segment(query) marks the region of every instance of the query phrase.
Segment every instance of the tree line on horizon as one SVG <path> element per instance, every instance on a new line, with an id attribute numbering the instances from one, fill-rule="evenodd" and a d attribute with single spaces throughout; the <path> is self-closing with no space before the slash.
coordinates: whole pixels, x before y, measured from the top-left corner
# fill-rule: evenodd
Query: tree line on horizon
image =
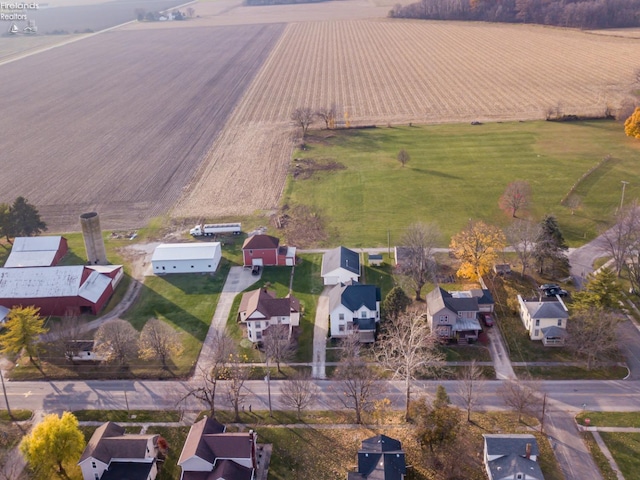
<path id="1" fill-rule="evenodd" d="M 459 20 L 516 23 L 527 23 L 586 29 L 621 28 L 636 27 L 640 26 L 640 0 L 470 0 L 423 0 L 404 6 L 396 4 L 389 13 L 390 18 L 407 18 L 441 20 Z"/>

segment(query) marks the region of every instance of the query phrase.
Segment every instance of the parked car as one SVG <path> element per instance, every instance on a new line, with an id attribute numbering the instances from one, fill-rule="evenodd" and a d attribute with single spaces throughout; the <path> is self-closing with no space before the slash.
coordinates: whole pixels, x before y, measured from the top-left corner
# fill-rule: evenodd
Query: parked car
<path id="1" fill-rule="evenodd" d="M 493 317 L 491 313 L 480 313 L 480 318 L 487 327 L 491 327 L 494 325 L 494 321 Z"/>
<path id="2" fill-rule="evenodd" d="M 568 296 L 568 292 L 565 290 L 558 287 L 553 287 L 555 288 L 551 288 L 544 290 L 546 297 L 550 297 L 558 295 L 559 296 L 564 297 Z"/>
<path id="3" fill-rule="evenodd" d="M 560 289 L 559 285 L 558 285 L 555 283 L 545 283 L 547 284 L 540 285 L 538 288 L 541 290 L 545 291 L 551 289 Z"/>
<path id="4" fill-rule="evenodd" d="M 261 267 L 258 265 L 254 265 L 252 268 L 252 275 L 259 275 Z"/>

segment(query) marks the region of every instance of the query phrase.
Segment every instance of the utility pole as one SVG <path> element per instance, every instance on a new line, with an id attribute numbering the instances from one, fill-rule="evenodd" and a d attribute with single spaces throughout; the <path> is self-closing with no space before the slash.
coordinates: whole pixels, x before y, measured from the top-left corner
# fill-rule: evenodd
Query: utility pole
<path id="1" fill-rule="evenodd" d="M 543 433 L 544 423 L 544 421 L 546 406 L 547 393 L 545 391 L 543 399 L 542 412 L 541 419 L 540 432 Z"/>
<path id="2" fill-rule="evenodd" d="M 14 418 L 11 412 L 8 400 L 4 379 L 4 378 L 1 368 L 0 370 L 0 378 L 2 385 L 3 392 L 7 409 L 8 414 L 10 418 Z"/>
<path id="3" fill-rule="evenodd" d="M 270 357 L 266 356 L 266 363 L 267 373 L 265 378 L 267 383 L 268 391 L 268 396 L 269 416 L 273 418 L 272 409 L 271 393 L 270 384 L 270 373 L 269 362 L 269 358 Z"/>

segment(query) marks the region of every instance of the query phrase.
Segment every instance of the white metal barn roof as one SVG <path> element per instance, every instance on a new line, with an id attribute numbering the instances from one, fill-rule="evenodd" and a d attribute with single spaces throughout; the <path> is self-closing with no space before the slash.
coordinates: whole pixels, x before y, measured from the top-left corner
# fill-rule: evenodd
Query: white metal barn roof
<path id="1" fill-rule="evenodd" d="M 215 258 L 217 252 L 220 248 L 220 242 L 211 242 L 207 243 L 191 243 L 169 244 L 160 244 L 154 251 L 152 258 L 152 262 L 157 261 L 184 260 L 198 260 Z"/>
<path id="2" fill-rule="evenodd" d="M 61 243 L 62 236 L 45 236 L 41 237 L 15 237 L 11 252 L 4 265 L 6 268 L 25 267 L 50 266 L 53 262 Z"/>
<path id="3" fill-rule="evenodd" d="M 0 298 L 41 298 L 81 296 L 91 301 L 97 300 L 106 287 L 111 282 L 110 278 L 95 271 L 92 272 L 81 286 L 82 277 L 85 267 L 81 265 L 77 266 L 47 267 L 37 267 L 26 269 L 0 268 Z"/>

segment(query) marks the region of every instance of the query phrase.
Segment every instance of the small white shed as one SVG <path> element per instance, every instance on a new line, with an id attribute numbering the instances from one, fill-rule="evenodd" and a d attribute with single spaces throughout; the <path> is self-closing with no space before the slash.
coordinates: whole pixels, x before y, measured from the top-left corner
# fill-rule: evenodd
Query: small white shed
<path id="1" fill-rule="evenodd" d="M 206 243 L 191 243 L 169 244 L 161 244 L 156 248 L 152 257 L 152 265 L 154 274 L 159 275 L 171 273 L 196 273 L 215 272 L 219 264 L 221 257 L 221 247 L 220 242 L 210 242 Z"/>

